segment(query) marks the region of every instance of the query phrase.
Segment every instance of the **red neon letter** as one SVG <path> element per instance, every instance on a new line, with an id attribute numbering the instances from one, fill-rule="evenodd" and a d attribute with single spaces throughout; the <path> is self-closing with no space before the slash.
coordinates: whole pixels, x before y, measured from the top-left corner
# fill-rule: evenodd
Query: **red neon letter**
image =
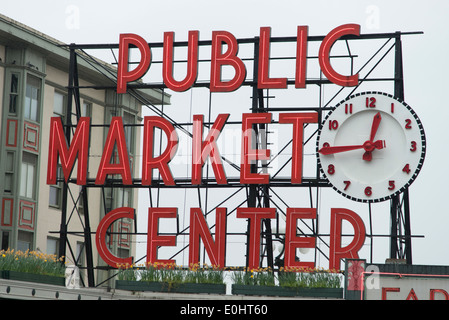
<path id="1" fill-rule="evenodd" d="M 184 91 L 188 89 L 193 85 L 196 80 L 197 76 L 198 48 L 199 31 L 189 31 L 188 51 L 187 74 L 184 80 L 180 81 L 176 81 L 173 77 L 173 46 L 174 32 L 168 32 L 164 33 L 163 65 L 163 79 L 168 88 L 176 91 L 180 92 Z"/>
<path id="2" fill-rule="evenodd" d="M 430 300 L 435 300 L 435 293 L 439 293 L 443 294 L 443 295 L 445 299 L 445 300 L 449 300 L 449 296 L 448 292 L 442 289 L 430 289 Z"/>
<path id="3" fill-rule="evenodd" d="M 121 265 L 132 264 L 132 257 L 124 258 L 119 258 L 113 255 L 109 250 L 107 245 L 105 241 L 107 231 L 113 222 L 119 219 L 124 218 L 134 219 L 134 209 L 127 207 L 121 207 L 123 208 L 118 208 L 111 211 L 101 220 L 96 233 L 96 244 L 98 252 L 102 259 L 110 266 L 117 269 Z"/>
<path id="4" fill-rule="evenodd" d="M 227 184 L 227 181 L 216 142 L 230 114 L 219 114 L 204 142 L 202 141 L 203 131 L 203 115 L 194 115 L 193 120 L 192 158 L 192 184 L 201 185 L 202 173 L 202 168 L 207 158 L 211 155 L 211 163 L 218 184 Z"/>
<path id="5" fill-rule="evenodd" d="M 176 246 L 176 236 L 166 236 L 158 235 L 158 222 L 159 218 L 177 218 L 177 208 L 148 208 L 148 224 L 147 247 L 147 263 L 154 264 L 155 262 L 160 263 L 171 264 L 175 264 L 176 261 L 171 259 L 169 260 L 161 260 L 157 259 L 157 251 L 159 246 Z"/>
<path id="6" fill-rule="evenodd" d="M 253 269 L 259 268 L 260 254 L 261 221 L 263 219 L 268 219 L 275 218 L 276 214 L 276 208 L 237 208 L 237 218 L 246 218 L 250 220 L 250 240 L 248 244 L 249 248 L 248 264 L 248 268 Z"/>
<path id="7" fill-rule="evenodd" d="M 293 123 L 293 133 L 292 156 L 292 168 L 291 179 L 292 183 L 302 183 L 303 161 L 303 135 L 304 123 L 314 123 L 318 122 L 318 113 L 281 113 L 279 116 L 279 123 Z"/>
<path id="8" fill-rule="evenodd" d="M 191 208 L 190 215 L 190 224 L 189 245 L 189 266 L 199 263 L 199 250 L 200 236 L 203 240 L 205 249 L 208 254 L 210 261 L 213 266 L 221 268 L 225 267 L 226 229 L 226 220 L 227 208 L 216 208 L 215 243 L 213 240 L 206 221 L 202 211 L 200 208 Z"/>
<path id="9" fill-rule="evenodd" d="M 147 71 L 150 65 L 151 61 L 151 51 L 148 45 L 145 40 L 141 37 L 137 35 L 133 34 L 120 34 L 119 47 L 118 73 L 117 78 L 117 93 L 126 93 L 127 89 L 127 83 L 133 81 L 140 79 Z M 141 56 L 141 60 L 138 66 L 132 71 L 128 71 L 128 63 L 129 49 L 130 45 L 134 45 L 140 50 Z"/>
<path id="10" fill-rule="evenodd" d="M 308 26 L 298 26 L 297 31 L 297 46 L 296 65 L 295 84 L 295 88 L 306 88 L 306 80 L 307 58 L 307 49 L 308 41 L 307 43 L 308 31 Z"/>
<path id="11" fill-rule="evenodd" d="M 387 300 L 387 293 L 390 292 L 400 292 L 400 288 L 390 287 L 382 287 L 382 300 Z"/>
<path id="12" fill-rule="evenodd" d="M 354 24 L 345 24 L 347 25 L 342 25 L 332 30 L 325 38 L 322 43 L 320 47 L 319 54 L 319 61 L 321 69 L 324 75 L 332 82 L 338 85 L 343 86 L 356 86 L 358 83 L 358 74 L 350 76 L 345 76 L 338 73 L 333 69 L 330 63 L 330 51 L 334 43 L 341 37 L 345 35 L 360 35 L 360 25 Z"/>
<path id="13" fill-rule="evenodd" d="M 255 114 L 251 113 L 249 114 L 242 114 L 242 144 L 241 161 L 240 182 L 243 184 L 269 184 L 269 174 L 260 174 L 251 172 L 251 160 L 268 160 L 270 157 L 270 150 L 266 149 L 252 149 L 253 141 L 252 136 L 254 132 L 252 126 L 255 123 L 271 123 L 271 113 L 259 113 Z"/>
<path id="14" fill-rule="evenodd" d="M 176 152 L 178 141 L 178 136 L 172 124 L 167 120 L 163 118 L 155 116 L 146 116 L 144 119 L 143 154 L 142 165 L 142 185 L 151 185 L 152 181 L 152 169 L 157 168 L 160 172 L 164 182 L 167 185 L 175 185 L 175 183 L 168 164 L 174 156 Z M 157 157 L 153 157 L 153 148 L 154 130 L 155 126 L 163 130 L 167 138 L 167 146 L 164 152 Z"/>
<path id="15" fill-rule="evenodd" d="M 67 147 L 67 141 L 63 129 L 61 119 L 60 117 L 52 117 L 51 121 L 49 143 L 48 163 L 47 176 L 47 184 L 56 184 L 57 173 L 58 153 L 61 161 L 61 164 L 65 179 L 67 181 L 71 174 L 76 157 L 78 154 L 77 180 L 77 184 L 82 185 L 86 184 L 88 157 L 89 142 L 90 124 L 90 118 L 86 117 L 80 117 L 70 148 Z"/>
<path id="16" fill-rule="evenodd" d="M 237 57 L 238 45 L 237 41 L 231 33 L 224 31 L 213 31 L 212 36 L 211 70 L 210 91 L 213 92 L 229 92 L 238 89 L 243 82 L 246 76 L 246 69 L 244 64 L 241 59 Z M 221 81 L 221 67 L 224 65 L 229 65 L 233 67 L 235 71 L 234 79 L 227 81 Z M 222 44 L 223 42 L 227 44 L 228 48 L 224 55 L 222 52 Z"/>
<path id="17" fill-rule="evenodd" d="M 286 223 L 285 245 L 284 262 L 284 267 L 287 269 L 291 267 L 310 268 L 315 268 L 315 262 L 302 262 L 296 261 L 296 248 L 314 248 L 316 244 L 316 237 L 298 237 L 296 232 L 298 219 L 316 219 L 316 209 L 312 208 L 287 208 Z"/>
<path id="18" fill-rule="evenodd" d="M 358 259 L 358 252 L 364 243 L 366 233 L 364 224 L 361 218 L 354 212 L 348 209 L 338 208 L 332 208 L 331 213 L 330 247 L 329 254 L 329 269 L 340 270 L 340 259 L 347 258 Z M 341 247 L 342 224 L 342 220 L 348 221 L 354 229 L 354 237 L 351 243 L 345 247 Z"/>
<path id="19" fill-rule="evenodd" d="M 419 300 L 413 288 L 412 288 L 409 293 L 406 299 L 407 300 Z"/>
<path id="20" fill-rule="evenodd" d="M 269 69 L 270 47 L 270 41 L 271 27 L 261 27 L 260 30 L 259 60 L 258 73 L 258 89 L 279 88 L 287 88 L 287 78 L 269 78 Z"/>
<path id="21" fill-rule="evenodd" d="M 98 185 L 104 184 L 107 174 L 119 174 L 122 178 L 123 184 L 132 185 L 132 180 L 130 166 L 123 125 L 123 121 L 121 117 L 113 117 L 109 129 L 108 134 L 99 167 L 95 183 Z M 114 148 L 115 144 L 117 147 L 117 156 L 120 163 L 115 163 Z M 110 163 L 111 159 L 114 155 L 113 163 Z"/>

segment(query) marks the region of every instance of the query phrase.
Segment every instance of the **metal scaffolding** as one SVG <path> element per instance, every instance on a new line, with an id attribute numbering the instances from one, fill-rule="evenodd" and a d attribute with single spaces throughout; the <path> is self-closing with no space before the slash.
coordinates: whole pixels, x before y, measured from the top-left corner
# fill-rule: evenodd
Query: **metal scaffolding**
<path id="1" fill-rule="evenodd" d="M 319 231 L 319 210 L 321 189 L 331 186 L 321 174 L 317 163 L 314 176 L 304 177 L 301 184 L 291 184 L 290 179 L 280 177 L 280 173 L 291 161 L 291 154 L 279 167 L 278 171 L 272 174 L 269 185 L 243 185 L 237 177 L 229 176 L 227 185 L 220 185 L 207 174 L 200 185 L 192 185 L 188 177 L 175 177 L 176 186 L 167 186 L 160 177 L 155 179 L 152 186 L 143 186 L 140 178 L 133 178 L 133 185 L 123 185 L 121 180 L 108 177 L 104 186 L 96 186 L 94 179 L 88 179 L 86 185 L 81 188 L 78 196 L 72 194 L 69 185 L 75 183 L 75 179 L 70 178 L 67 183 L 63 180 L 63 206 L 59 233 L 60 239 L 59 255 L 66 257 L 68 248 L 73 259 L 77 260 L 68 239 L 68 213 L 69 201 L 82 201 L 84 210 L 80 218 L 84 223 L 84 229 L 78 232 L 84 237 L 87 277 L 87 286 L 92 287 L 97 285 L 93 270 L 106 267 L 96 266 L 93 260 L 92 230 L 90 226 L 89 203 L 86 190 L 90 188 L 125 188 L 148 189 L 149 200 L 153 206 L 157 206 L 162 192 L 176 189 L 197 190 L 198 201 L 206 216 L 223 204 L 243 193 L 243 200 L 238 199 L 233 210 L 228 210 L 228 216 L 235 212 L 237 207 L 246 205 L 250 207 L 273 207 L 277 209 L 277 216 L 275 220 L 267 219 L 262 223 L 260 265 L 275 268 L 282 265 L 282 252 L 274 254 L 273 243 L 284 241 L 278 227 L 288 203 L 279 190 L 283 188 L 304 188 L 308 193 L 308 205 L 317 209 L 317 218 L 315 222 L 303 221 L 303 227 L 298 227 L 298 233 L 315 237 L 321 241 L 324 247 L 329 247 L 326 241 L 326 234 Z M 241 59 L 252 66 L 252 75 L 243 82 L 242 86 L 251 89 L 251 102 L 246 109 L 254 113 L 269 112 L 273 113 L 306 111 L 318 113 L 318 124 L 312 125 L 308 136 L 304 136 L 304 145 L 314 149 L 316 135 L 326 114 L 339 101 L 362 89 L 364 85 L 393 84 L 394 97 L 404 100 L 404 93 L 401 38 L 405 35 L 414 35 L 422 32 L 397 32 L 393 33 L 365 34 L 358 36 L 344 36 L 337 41 L 345 47 L 346 53 L 332 56 L 331 59 L 342 59 L 347 61 L 352 74 L 360 72 L 359 85 L 351 88 L 337 87 L 322 76 L 321 71 L 318 77 L 307 77 L 306 86 L 317 88 L 315 103 L 311 106 L 271 106 L 277 98 L 270 91 L 257 88 L 257 63 L 260 37 L 237 39 L 238 45 L 252 48 L 253 56 Z M 66 138 L 69 143 L 76 123 L 72 123 L 73 104 L 77 120 L 81 115 L 80 91 L 87 89 L 116 89 L 117 77 L 89 54 L 88 50 L 103 50 L 112 54 L 115 60 L 114 50 L 118 50 L 118 44 L 72 44 L 67 46 L 70 51 L 70 64 L 68 84 L 68 104 L 65 127 Z M 390 201 L 391 230 L 389 235 L 390 239 L 390 258 L 406 259 L 410 265 L 412 261 L 409 194 L 407 189 L 403 194 L 395 197 Z M 149 113 L 163 117 L 170 121 L 175 128 L 191 139 L 192 133 L 188 130 L 193 126 L 191 121 L 184 122 L 169 116 L 162 106 L 153 105 L 138 91 L 144 89 L 167 90 L 162 82 L 136 82 L 128 85 L 128 93 L 146 107 Z M 110 80 L 110 85 L 86 86 L 80 85 L 78 64 L 80 58 L 92 66 Z M 270 145 L 270 131 L 278 122 L 273 121 L 269 124 L 258 124 L 254 128 L 258 138 L 256 147 L 263 149 Z M 362 61 L 353 45 L 366 40 L 373 41 L 375 45 L 375 50 Z M 393 57 L 393 76 L 379 76 L 376 72 L 382 61 Z M 272 45 L 288 45 L 297 41 L 297 37 L 271 37 Z M 252 172 L 266 172 L 272 162 L 260 160 L 250 166 Z M 210 192 L 219 188 L 228 192 L 217 205 L 212 205 Z M 278 158 L 287 151 L 293 140 L 289 139 L 272 158 Z M 209 87 L 209 82 L 198 79 L 190 90 Z M 315 262 L 320 256 L 327 259 L 326 250 L 317 246 L 314 255 Z M 230 236 L 249 237 L 249 223 L 246 232 L 227 231 Z M 209 108 L 204 127 L 211 127 L 211 97 L 209 97 Z M 276 56 L 271 61 L 290 61 L 296 58 L 289 56 Z M 183 236 L 188 236 L 189 226 L 177 229 L 176 234 Z M 225 163 L 236 170 L 240 170 L 239 165 L 222 156 Z M 308 43 L 320 42 L 325 36 L 308 36 Z M 174 253 L 171 258 L 175 258 L 188 248 L 188 243 Z M 163 43 L 148 43 L 152 49 L 157 50 L 163 48 Z M 176 48 L 187 48 L 188 42 L 174 42 Z M 211 47 L 211 41 L 199 41 L 199 47 Z M 330 98 L 326 98 L 324 89 L 328 87 L 332 88 Z M 306 61 L 311 62 L 318 60 L 316 56 L 309 55 Z M 229 121 L 228 125 L 241 125 L 241 121 Z M 371 229 L 367 236 L 371 238 L 378 236 Z M 286 81 L 289 86 L 294 85 L 295 80 L 290 78 Z M 207 57 L 198 63 L 211 62 Z M 178 60 L 174 63 L 185 63 L 185 60 Z M 162 62 L 153 60 L 154 65 Z M 373 204 L 368 204 L 370 212 Z M 136 229 L 132 234 L 140 234 Z M 110 125 L 105 123 L 105 128 Z"/>

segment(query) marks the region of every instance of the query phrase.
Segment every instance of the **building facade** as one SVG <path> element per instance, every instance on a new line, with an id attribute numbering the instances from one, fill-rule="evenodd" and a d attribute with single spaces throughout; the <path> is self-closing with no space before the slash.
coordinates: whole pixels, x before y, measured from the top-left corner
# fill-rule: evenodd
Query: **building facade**
<path id="1" fill-rule="evenodd" d="M 46 185 L 48 155 L 50 119 L 58 115 L 65 124 L 67 119 L 69 63 L 70 53 L 64 44 L 5 16 L 0 16 L 0 169 L 0 249 L 33 250 L 59 255 L 60 249 L 61 212 L 66 205 L 67 238 L 66 263 L 81 267 L 85 266 L 84 219 L 84 205 L 81 186 L 69 183 L 67 190 L 67 201 L 63 200 L 62 172 L 56 185 Z M 140 126 L 125 126 L 129 124 L 139 124 L 141 120 L 142 103 L 128 95 L 117 95 L 113 89 L 95 89 L 91 87 L 111 85 L 111 80 L 97 70 L 104 69 L 116 73 L 114 66 L 95 59 L 101 69 L 79 58 L 79 85 L 92 88 L 80 90 L 81 115 L 91 117 L 91 124 L 108 124 L 113 116 L 122 116 L 125 127 L 125 135 L 134 177 L 138 172 L 140 133 Z M 124 206 L 137 207 L 137 192 L 131 188 L 86 188 L 89 209 L 90 227 L 95 230 L 102 217 L 113 208 Z M 108 240 L 112 252 L 119 256 L 130 256 L 134 253 L 133 237 L 125 232 L 133 232 L 134 228 L 132 221 L 120 221 L 113 226 L 124 235 L 112 234 Z M 103 125 L 91 129 L 88 178 L 95 178 L 108 128 Z M 156 90 L 142 92 L 152 104 L 161 104 L 162 93 Z M 96 253 L 94 234 L 92 236 L 94 265 L 103 265 Z M 169 102 L 169 97 L 165 96 L 165 103 Z M 77 117 L 72 113 L 74 124 Z"/>

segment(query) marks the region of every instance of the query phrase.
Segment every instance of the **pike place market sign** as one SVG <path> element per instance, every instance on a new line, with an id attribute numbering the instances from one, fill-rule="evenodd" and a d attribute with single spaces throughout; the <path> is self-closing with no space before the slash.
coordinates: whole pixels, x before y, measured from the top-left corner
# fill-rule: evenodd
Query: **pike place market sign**
<path id="1" fill-rule="evenodd" d="M 423 127 L 416 113 L 404 102 L 382 92 L 365 92 L 351 96 L 338 104 L 326 117 L 320 126 L 317 138 L 317 161 L 323 174 L 337 191 L 347 198 L 361 202 L 375 202 L 387 200 L 401 192 L 414 181 L 422 166 L 426 145 Z M 76 184 L 86 186 L 90 135 L 90 117 L 80 117 L 70 145 L 66 140 L 61 119 L 55 116 L 51 121 L 48 158 L 47 184 L 56 184 L 58 159 L 67 182 L 77 161 Z M 167 119 L 157 116 L 146 116 L 143 121 L 143 145 L 141 186 L 152 186 L 153 170 L 158 171 L 165 185 L 174 187 L 176 183 L 170 169 L 170 161 L 175 157 L 178 140 L 176 129 Z M 239 88 L 246 78 L 246 67 L 238 55 L 238 41 L 230 32 L 215 30 L 212 34 L 210 70 L 210 92 L 230 92 Z M 206 137 L 203 136 L 203 115 L 193 115 L 191 185 L 200 185 L 204 163 L 209 157 L 217 185 L 226 185 L 228 181 L 216 142 L 225 125 L 230 114 L 221 113 L 216 118 Z M 358 252 L 364 243 L 366 235 L 364 223 L 354 211 L 343 208 L 331 208 L 329 269 L 340 269 L 340 258 L 358 258 Z M 189 264 L 198 263 L 200 240 L 203 244 L 212 265 L 225 267 L 227 208 L 217 207 L 216 213 L 215 240 L 210 231 L 201 208 L 190 208 Z M 95 185 L 103 185 L 108 175 L 119 175 L 124 185 L 133 185 L 133 179 L 129 163 L 122 117 L 112 117 L 95 181 Z M 142 78 L 150 68 L 152 55 L 150 45 L 141 37 L 135 34 L 120 34 L 119 49 L 117 93 L 126 93 L 128 83 Z M 252 160 L 269 160 L 270 149 L 254 149 L 252 141 L 253 124 L 269 124 L 272 120 L 272 113 L 242 113 L 241 138 L 240 184 L 270 185 L 270 174 L 251 172 Z M 176 92 L 188 90 L 195 84 L 198 71 L 198 31 L 190 31 L 188 36 L 187 73 L 183 80 L 175 80 L 173 76 L 173 61 L 174 35 L 171 31 L 164 34 L 162 75 L 165 86 Z M 299 248 L 314 248 L 317 238 L 296 235 L 297 219 L 317 219 L 316 208 L 287 208 L 285 242 L 284 267 L 314 267 L 314 262 L 295 261 L 295 251 Z M 346 23 L 329 32 L 320 45 L 318 58 L 321 71 L 329 81 L 344 88 L 358 85 L 359 74 L 341 75 L 330 64 L 330 52 L 334 43 L 343 36 L 360 36 L 360 25 Z M 303 175 L 303 124 L 318 123 L 318 114 L 314 112 L 279 113 L 279 124 L 292 127 L 291 185 L 302 184 Z M 158 248 L 176 245 L 176 236 L 163 236 L 158 234 L 159 218 L 176 219 L 178 207 L 149 207 L 148 211 L 147 262 L 174 263 L 174 260 L 161 260 L 157 258 Z M 262 219 L 273 219 L 276 215 L 276 208 L 239 207 L 235 217 L 249 220 L 248 267 L 259 268 L 260 236 Z M 96 233 L 97 252 L 107 264 L 115 268 L 119 265 L 132 264 L 132 257 L 120 258 L 110 252 L 105 241 L 106 231 L 113 222 L 122 218 L 134 219 L 135 209 L 124 206 L 107 213 L 100 223 Z M 268 73 L 270 61 L 270 28 L 260 28 L 257 89 L 287 88 L 287 78 L 271 78 Z M 305 88 L 308 26 L 298 26 L 294 88 Z M 155 128 L 162 130 L 168 140 L 165 150 L 156 156 L 153 151 Z M 353 227 L 354 235 L 350 244 L 342 245 L 342 225 L 344 221 Z M 140 51 L 140 63 L 131 69 L 128 51 L 132 46 Z M 234 77 L 230 80 L 222 80 L 221 71 L 224 66 L 234 68 Z M 115 149 L 118 161 L 110 163 Z"/>

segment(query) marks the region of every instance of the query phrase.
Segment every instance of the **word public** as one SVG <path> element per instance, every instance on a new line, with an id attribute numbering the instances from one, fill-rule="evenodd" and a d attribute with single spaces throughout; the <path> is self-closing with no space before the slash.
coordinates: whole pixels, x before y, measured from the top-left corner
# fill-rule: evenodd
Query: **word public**
<path id="1" fill-rule="evenodd" d="M 225 31 L 212 31 L 210 71 L 210 92 L 230 92 L 240 88 L 246 77 L 246 66 L 238 56 L 238 42 L 232 33 Z M 150 68 L 152 56 L 150 45 L 141 36 L 134 34 L 121 34 L 119 44 L 118 74 L 117 85 L 117 93 L 126 93 L 128 83 L 138 80 L 144 76 Z M 176 80 L 173 76 L 173 62 L 174 32 L 164 32 L 162 77 L 166 87 L 174 91 L 181 92 L 189 89 L 196 83 L 198 73 L 199 31 L 189 31 L 188 38 L 187 71 L 184 80 Z M 346 24 L 335 28 L 327 34 L 320 45 L 318 57 L 321 70 L 328 80 L 335 84 L 342 86 L 357 86 L 359 75 L 343 75 L 334 70 L 330 62 L 330 52 L 333 45 L 340 38 L 347 35 L 360 36 L 360 24 Z M 273 78 L 269 77 L 270 57 L 270 43 L 271 27 L 266 27 L 260 28 L 259 53 L 256 67 L 258 72 L 257 85 L 259 89 L 287 88 L 287 78 Z M 308 26 L 297 26 L 297 35 L 295 83 L 295 88 L 306 88 Z M 137 47 L 141 57 L 137 67 L 131 70 L 129 63 L 129 50 L 133 47 Z M 234 71 L 234 77 L 230 80 L 224 81 L 220 78 L 223 66 L 231 67 Z"/>

